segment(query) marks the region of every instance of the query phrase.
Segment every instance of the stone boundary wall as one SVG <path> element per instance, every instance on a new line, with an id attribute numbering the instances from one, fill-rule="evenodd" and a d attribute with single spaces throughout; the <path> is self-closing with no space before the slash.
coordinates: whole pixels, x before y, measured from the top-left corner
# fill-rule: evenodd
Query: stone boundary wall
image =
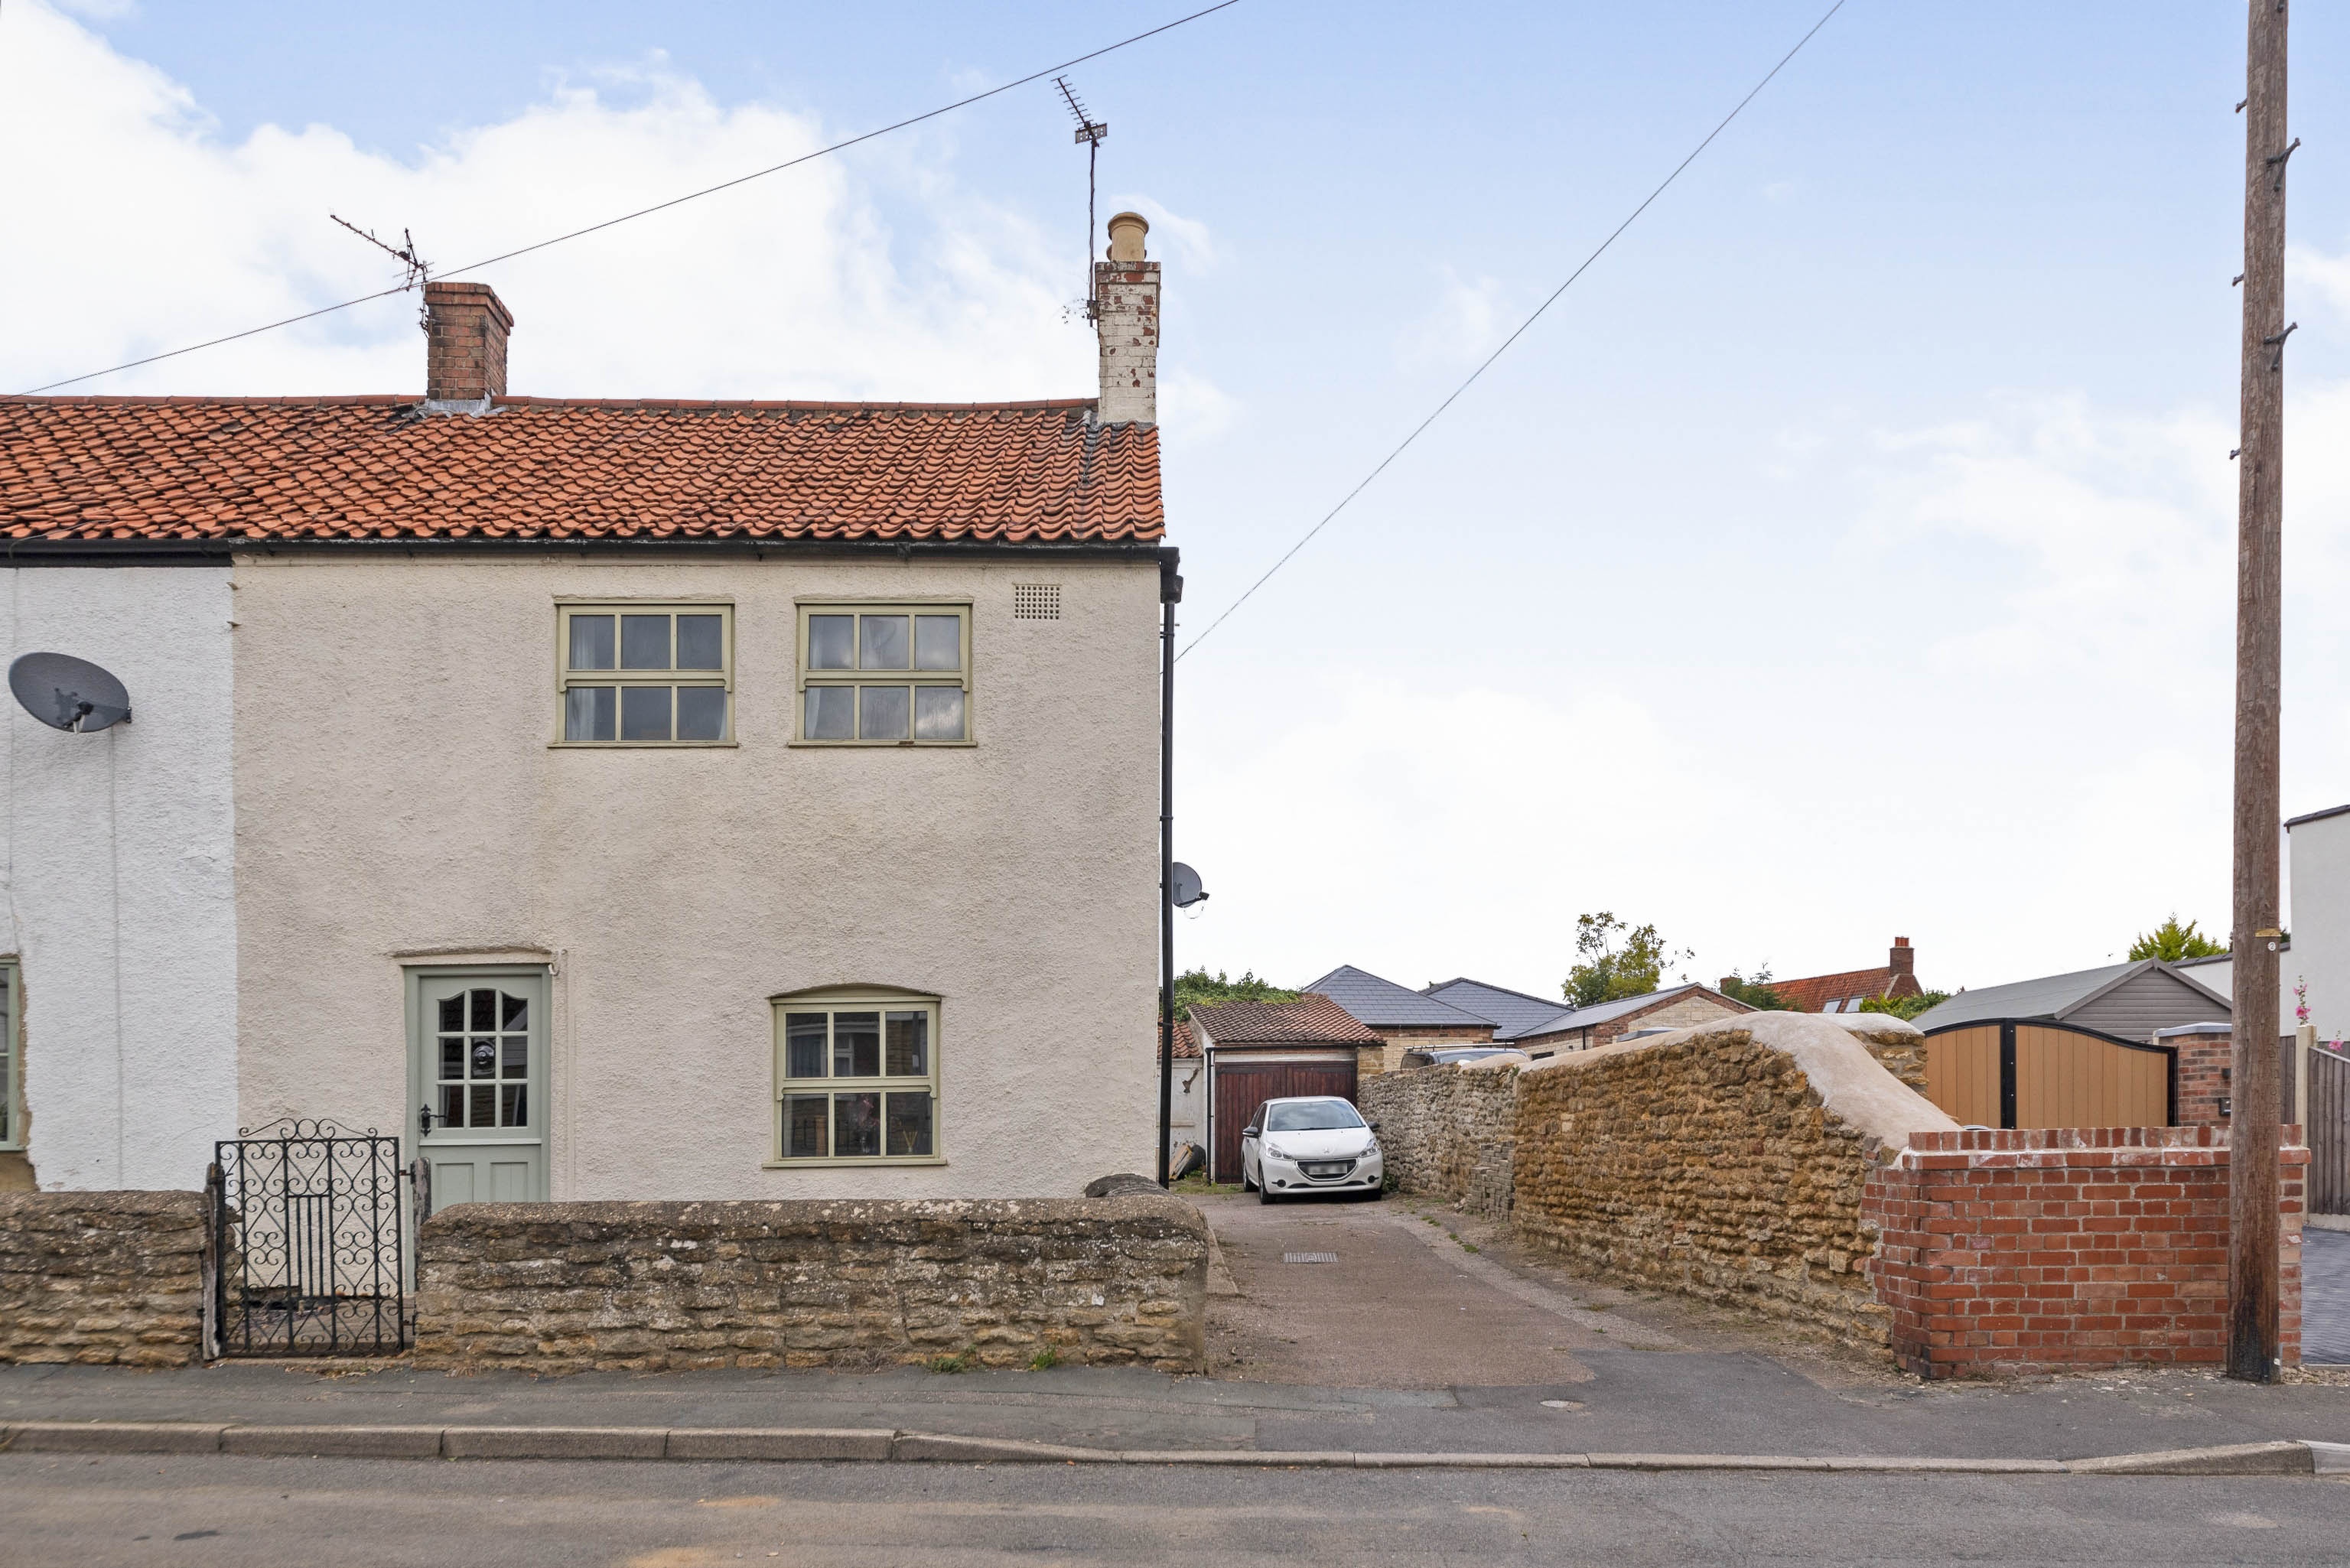
<path id="1" fill-rule="evenodd" d="M 1506 1214 L 1512 1205 L 1516 1078 L 1523 1061 L 1490 1057 L 1484 1061 L 1401 1069 L 1358 1084 L 1359 1107 L 1367 1118 L 1378 1120 L 1386 1168 L 1394 1175 L 1399 1190 L 1455 1203 L 1478 1212 Z"/>
<path id="2" fill-rule="evenodd" d="M 2166 1127 L 1921 1133 L 1892 1165 L 1871 1174 L 1864 1211 L 1882 1234 L 1872 1272 L 1890 1314 L 1891 1348 L 1903 1368 L 1924 1377 L 2028 1374 L 2138 1363 L 2220 1363 L 2225 1355 L 2229 1231 L 2227 1128 L 2192 1126 Z M 2286 1127 L 2280 1171 L 2282 1335 L 2285 1366 L 2299 1364 L 2301 1225 L 2308 1157 L 2296 1127 Z"/>
<path id="3" fill-rule="evenodd" d="M 506 1367 L 543 1372 L 790 1366 L 865 1367 L 957 1357 L 988 1366 L 1024 1366 L 1047 1350 L 1062 1363 L 1141 1365 L 1180 1374 L 1203 1371 L 1208 1238 L 1200 1212 L 1181 1200 L 1158 1195 L 1093 1199 L 585 1202 L 459 1205 L 425 1221 L 419 1241 L 417 1365 L 463 1369 Z"/>
<path id="4" fill-rule="evenodd" d="M 1956 1130 L 1947 1116 L 1880 1065 L 1878 1051 L 1906 1047 L 1920 1038 L 1911 1024 L 1882 1015 L 1829 1016 L 1765 1012 L 1536 1063 L 1516 1074 L 1513 1227 L 1520 1235 L 1608 1275 L 1765 1313 L 1866 1346 L 1887 1344 L 1890 1313 L 1877 1303 L 1866 1265 L 1878 1242 L 1861 1209 L 1869 1173 L 1922 1130 Z"/>
<path id="5" fill-rule="evenodd" d="M 190 1366 L 202 1358 L 205 1202 L 196 1191 L 78 1191 L 0 1194 L 0 1363 L 38 1364 L 69 1363 L 155 1367 Z"/>

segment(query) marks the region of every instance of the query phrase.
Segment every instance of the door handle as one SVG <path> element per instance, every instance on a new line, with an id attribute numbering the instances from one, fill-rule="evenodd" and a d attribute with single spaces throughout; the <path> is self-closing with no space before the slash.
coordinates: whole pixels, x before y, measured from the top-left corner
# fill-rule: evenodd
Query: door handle
<path id="1" fill-rule="evenodd" d="M 420 1134 L 428 1135 L 432 1131 L 434 1115 L 428 1104 L 420 1106 Z"/>

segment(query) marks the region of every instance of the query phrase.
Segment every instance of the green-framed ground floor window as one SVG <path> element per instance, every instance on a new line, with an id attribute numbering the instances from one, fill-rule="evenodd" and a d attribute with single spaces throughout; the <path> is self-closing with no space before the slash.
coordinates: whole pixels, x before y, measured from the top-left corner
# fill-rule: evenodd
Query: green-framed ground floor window
<path id="1" fill-rule="evenodd" d="M 941 1158 L 939 1006 L 937 999 L 904 993 L 827 990 L 774 998 L 775 1112 L 773 1163 L 791 1165 L 938 1161 Z"/>

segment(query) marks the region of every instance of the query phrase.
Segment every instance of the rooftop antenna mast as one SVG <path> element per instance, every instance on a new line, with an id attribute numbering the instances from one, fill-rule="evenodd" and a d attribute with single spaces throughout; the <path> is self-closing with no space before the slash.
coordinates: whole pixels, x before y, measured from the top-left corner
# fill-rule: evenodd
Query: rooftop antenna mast
<path id="1" fill-rule="evenodd" d="M 1089 322 L 1098 321 L 1099 310 L 1094 263 L 1096 213 L 1096 174 L 1099 145 L 1109 130 L 1106 123 L 1093 120 L 1065 77 L 1055 77 L 1055 83 L 1077 124 L 1074 141 L 1088 148 L 1088 184 L 1087 234 L 1086 248 L 1087 288 L 1085 308 L 1085 318 Z"/>
<path id="2" fill-rule="evenodd" d="M 407 270 L 401 289 L 413 289 L 431 280 L 430 265 L 419 254 L 411 235 L 406 229 L 402 231 L 402 246 L 395 247 L 369 230 L 365 230 L 330 212 L 332 221 L 380 248 L 401 262 Z M 429 327 L 429 311 L 420 306 L 420 323 Z"/>

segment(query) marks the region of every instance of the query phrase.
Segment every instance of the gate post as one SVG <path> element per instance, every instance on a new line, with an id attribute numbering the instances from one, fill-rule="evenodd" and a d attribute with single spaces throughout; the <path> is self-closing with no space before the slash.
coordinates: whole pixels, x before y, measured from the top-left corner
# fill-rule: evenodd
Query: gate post
<path id="1" fill-rule="evenodd" d="M 220 1359 L 224 1284 L 221 1253 L 224 1225 L 224 1181 L 218 1162 L 208 1164 L 204 1181 L 203 1241 L 200 1271 L 200 1291 L 202 1295 L 200 1353 L 206 1362 Z"/>

